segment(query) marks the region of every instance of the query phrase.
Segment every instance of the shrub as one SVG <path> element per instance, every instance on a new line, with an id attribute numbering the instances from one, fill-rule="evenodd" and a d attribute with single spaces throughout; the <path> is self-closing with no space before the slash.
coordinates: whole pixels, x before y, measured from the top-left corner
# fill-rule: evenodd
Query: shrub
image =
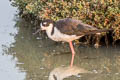
<path id="1" fill-rule="evenodd" d="M 112 35 L 114 40 L 116 40 L 120 39 L 120 0 L 14 0 L 12 4 L 17 7 L 20 11 L 21 12 L 22 12 L 21 16 L 23 16 L 27 14 L 32 14 L 34 16 L 39 17 L 40 20 L 49 18 L 54 20 L 58 20 L 63 18 L 70 17 L 77 19 L 79 19 L 86 23 L 94 26 L 100 28 L 114 28 L 113 35 Z"/>

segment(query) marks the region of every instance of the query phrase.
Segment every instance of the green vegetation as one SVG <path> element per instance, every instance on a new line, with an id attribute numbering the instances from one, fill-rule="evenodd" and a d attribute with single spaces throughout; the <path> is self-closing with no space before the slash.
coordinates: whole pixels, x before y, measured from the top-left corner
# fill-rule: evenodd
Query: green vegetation
<path id="1" fill-rule="evenodd" d="M 14 6 L 18 7 L 19 11 L 20 9 L 20 14 L 22 17 L 26 15 L 31 15 L 35 17 L 35 18 L 39 18 L 40 20 L 49 18 L 54 20 L 58 20 L 63 18 L 70 17 L 77 19 L 79 19 L 88 24 L 92 25 L 101 29 L 102 28 L 107 28 L 105 29 L 112 28 L 115 30 L 112 33 L 112 34 L 114 41 L 119 40 L 120 38 L 120 0 L 14 0 L 12 4 Z"/>

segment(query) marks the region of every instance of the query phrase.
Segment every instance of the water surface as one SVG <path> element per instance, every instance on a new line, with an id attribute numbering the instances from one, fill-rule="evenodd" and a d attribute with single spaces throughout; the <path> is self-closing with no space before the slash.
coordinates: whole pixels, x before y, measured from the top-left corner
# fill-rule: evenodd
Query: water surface
<path id="1" fill-rule="evenodd" d="M 11 45 L 14 41 L 15 43 L 14 35 L 18 34 L 17 33 L 17 29 L 13 27 L 15 26 L 14 25 L 17 23 L 14 21 L 14 16 L 16 13 L 16 8 L 14 8 L 11 6 L 9 1 L 7 0 L 1 0 L 0 3 L 0 80 L 23 80 L 25 77 L 25 72 L 22 72 L 18 69 L 20 68 L 16 66 L 17 61 L 17 57 L 13 59 L 13 55 L 11 55 L 5 54 L 8 52 L 8 48 L 13 45 Z"/>
<path id="2" fill-rule="evenodd" d="M 57 43 L 51 40 L 46 37 L 43 37 L 43 35 L 33 35 L 32 29 L 33 25 L 23 20 L 18 20 L 16 23 L 18 24 L 19 28 L 18 34 L 14 37 L 16 41 L 13 43 L 11 44 L 15 46 L 14 47 L 10 47 L 9 50 L 8 54 L 13 56 L 13 57 L 18 59 L 18 62 L 16 66 L 20 68 L 21 71 L 25 71 L 26 73 L 25 80 L 31 80 L 29 79 L 36 80 L 48 80 L 49 73 L 55 68 L 62 66 L 69 66 L 70 64 L 71 58 L 71 54 L 68 43 L 60 43 L 62 42 Z M 102 46 L 97 49 L 93 47 L 89 46 L 77 45 L 75 45 L 76 54 L 75 56 L 74 65 L 76 66 L 92 72 L 94 73 L 90 74 L 81 74 L 81 77 L 77 77 L 73 76 L 65 79 L 66 80 L 74 80 L 72 79 L 81 80 L 119 80 L 120 78 L 120 48 L 118 47 L 114 48 L 116 47 L 109 46 L 108 48 L 104 46 Z M 19 64 L 22 63 L 24 64 Z M 13 54 L 14 53 L 16 54 Z"/>

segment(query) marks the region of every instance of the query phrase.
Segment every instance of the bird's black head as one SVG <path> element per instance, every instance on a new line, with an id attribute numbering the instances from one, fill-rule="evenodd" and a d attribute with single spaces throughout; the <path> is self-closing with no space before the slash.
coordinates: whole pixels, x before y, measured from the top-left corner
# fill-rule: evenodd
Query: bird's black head
<path id="1" fill-rule="evenodd" d="M 41 30 L 48 30 L 48 29 L 53 27 L 54 25 L 54 21 L 50 19 L 45 19 L 47 20 L 43 20 L 40 24 Z"/>

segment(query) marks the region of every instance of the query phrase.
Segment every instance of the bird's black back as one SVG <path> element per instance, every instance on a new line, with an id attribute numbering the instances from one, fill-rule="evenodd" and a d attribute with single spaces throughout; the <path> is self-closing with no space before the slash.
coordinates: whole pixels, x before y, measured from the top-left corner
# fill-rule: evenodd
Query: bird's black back
<path id="1" fill-rule="evenodd" d="M 67 19 L 63 19 L 56 22 L 55 27 L 57 27 L 60 31 L 61 32 L 65 34 L 72 35 L 84 35 L 89 33 L 90 32 L 94 31 L 95 29 L 95 31 L 98 30 L 97 28 L 83 23 L 83 22 L 79 20 L 75 20 L 70 18 L 65 18 Z"/>

